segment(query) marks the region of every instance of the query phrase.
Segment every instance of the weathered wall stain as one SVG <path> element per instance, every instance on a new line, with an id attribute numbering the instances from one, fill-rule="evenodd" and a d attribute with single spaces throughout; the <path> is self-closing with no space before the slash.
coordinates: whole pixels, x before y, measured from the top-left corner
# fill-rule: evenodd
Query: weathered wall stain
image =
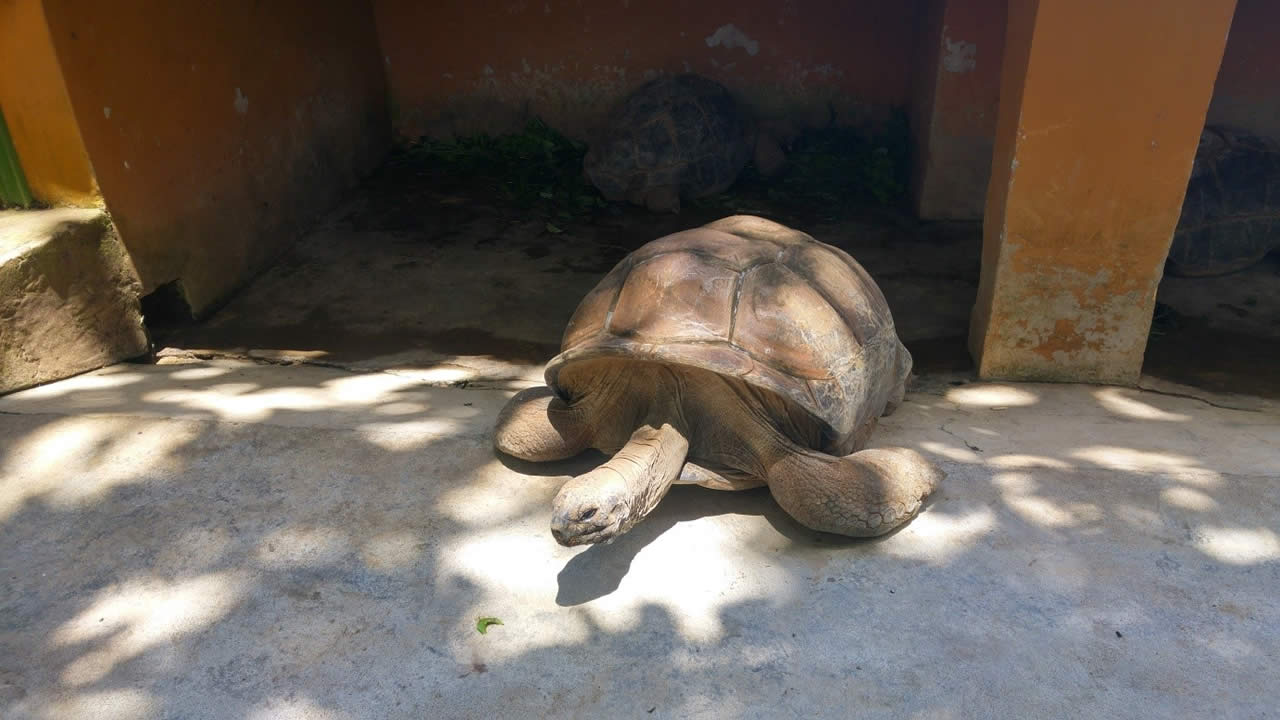
<path id="1" fill-rule="evenodd" d="M 727 49 L 736 48 L 742 48 L 751 56 L 757 55 L 759 51 L 759 43 L 749 37 L 741 30 L 731 23 L 719 28 L 711 35 L 706 38 L 706 43 L 709 48 L 722 47 Z"/>
<path id="2" fill-rule="evenodd" d="M 645 3 L 585 3 L 563 0 L 520 4 L 493 0 L 428 4 L 397 0 L 373 0 L 396 117 L 396 129 L 403 137 L 445 136 L 512 129 L 527 115 L 539 115 L 560 131 L 583 139 L 613 103 L 643 82 L 661 73 L 698 72 L 726 84 L 762 115 L 807 118 L 826 117 L 828 105 L 835 106 L 841 122 L 874 122 L 887 116 L 888 107 L 908 103 L 915 47 L 918 0 L 787 0 L 783 2 L 656 0 Z"/>
<path id="3" fill-rule="evenodd" d="M 954 40 L 945 34 L 947 29 L 945 26 L 942 40 L 945 48 L 945 53 L 942 64 L 944 70 L 951 73 L 962 73 L 974 71 L 977 66 L 977 44 L 960 40 Z"/>

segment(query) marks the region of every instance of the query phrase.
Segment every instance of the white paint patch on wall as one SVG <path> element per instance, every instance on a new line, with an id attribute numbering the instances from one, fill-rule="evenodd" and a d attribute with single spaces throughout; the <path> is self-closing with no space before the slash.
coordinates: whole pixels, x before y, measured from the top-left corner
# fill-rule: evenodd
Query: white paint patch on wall
<path id="1" fill-rule="evenodd" d="M 944 35 L 943 40 L 945 51 L 942 61 L 943 68 L 948 72 L 955 73 L 964 73 L 973 71 L 976 67 L 976 54 L 977 48 L 976 44 L 959 40 L 955 41 Z"/>
<path id="2" fill-rule="evenodd" d="M 249 101 L 247 96 L 243 95 L 241 88 L 237 87 L 235 89 L 235 98 L 233 105 L 237 113 L 243 115 L 247 113 Z"/>
<path id="3" fill-rule="evenodd" d="M 705 40 L 708 47 L 722 47 L 726 49 L 741 48 L 745 49 L 749 55 L 754 56 L 759 52 L 759 43 L 748 36 L 733 24 L 727 24 L 717 29 L 712 35 L 708 36 Z"/>

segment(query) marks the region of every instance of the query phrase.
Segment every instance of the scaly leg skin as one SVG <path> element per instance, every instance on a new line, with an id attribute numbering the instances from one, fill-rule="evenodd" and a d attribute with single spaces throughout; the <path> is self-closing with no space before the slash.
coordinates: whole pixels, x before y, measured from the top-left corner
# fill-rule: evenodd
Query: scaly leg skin
<path id="1" fill-rule="evenodd" d="M 581 410 L 568 406 L 546 386 L 527 388 L 516 394 L 501 411 L 495 427 L 494 444 L 499 451 L 523 460 L 538 462 L 560 460 L 574 457 L 588 448 L 592 440 L 592 428 Z"/>
<path id="2" fill-rule="evenodd" d="M 801 524 L 815 530 L 856 537 L 871 537 L 888 533 L 912 519 L 918 512 L 924 500 L 937 486 L 946 475 L 941 469 L 914 450 L 903 448 L 880 448 L 864 450 L 845 457 L 835 457 L 804 449 L 784 440 L 776 459 L 769 468 L 767 479 L 771 493 L 780 506 Z"/>

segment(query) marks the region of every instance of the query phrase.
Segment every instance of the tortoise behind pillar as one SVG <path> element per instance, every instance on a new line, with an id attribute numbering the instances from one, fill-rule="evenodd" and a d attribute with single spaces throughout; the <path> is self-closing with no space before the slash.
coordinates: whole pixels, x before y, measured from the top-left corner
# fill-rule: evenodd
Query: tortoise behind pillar
<path id="1" fill-rule="evenodd" d="M 1206 127 L 1202 132 L 1180 217 L 1173 239 L 1166 266 L 1169 274 L 1188 277 L 1222 275 L 1249 267 L 1280 245 L 1280 147 L 1274 142 L 1232 128 Z"/>

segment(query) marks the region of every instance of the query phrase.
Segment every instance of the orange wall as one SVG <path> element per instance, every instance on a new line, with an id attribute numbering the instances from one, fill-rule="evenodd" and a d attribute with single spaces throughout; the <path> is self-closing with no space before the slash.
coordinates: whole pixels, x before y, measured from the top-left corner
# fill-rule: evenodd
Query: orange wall
<path id="1" fill-rule="evenodd" d="M 0 0 L 0 103 L 29 186 L 37 201 L 51 205 L 96 206 L 100 200 L 92 169 L 79 132 L 51 40 L 40 0 Z"/>
<path id="2" fill-rule="evenodd" d="M 760 0 L 617 0 L 613 2 L 480 0 L 426 3 L 403 0 L 373 0 L 399 131 L 410 137 L 499 130 L 522 105 L 568 134 L 581 136 L 610 104 L 655 72 L 695 71 L 724 82 L 770 116 L 824 109 L 829 100 L 842 110 L 841 121 L 873 119 L 889 105 L 906 105 L 909 100 L 920 2 L 916 0 L 795 0 L 783 3 Z"/>
<path id="3" fill-rule="evenodd" d="M 1232 125 L 1280 140 L 1280 4 L 1274 0 L 1238 0 L 1208 117 L 1210 123 Z"/>
<path id="4" fill-rule="evenodd" d="M 385 85 L 370 6 L 361 0 L 187 3 L 158 0 L 45 0 L 46 15 L 73 106 L 108 207 L 148 291 L 177 278 L 196 312 L 202 311 L 244 282 L 335 200 L 338 193 L 381 157 L 389 140 Z"/>

